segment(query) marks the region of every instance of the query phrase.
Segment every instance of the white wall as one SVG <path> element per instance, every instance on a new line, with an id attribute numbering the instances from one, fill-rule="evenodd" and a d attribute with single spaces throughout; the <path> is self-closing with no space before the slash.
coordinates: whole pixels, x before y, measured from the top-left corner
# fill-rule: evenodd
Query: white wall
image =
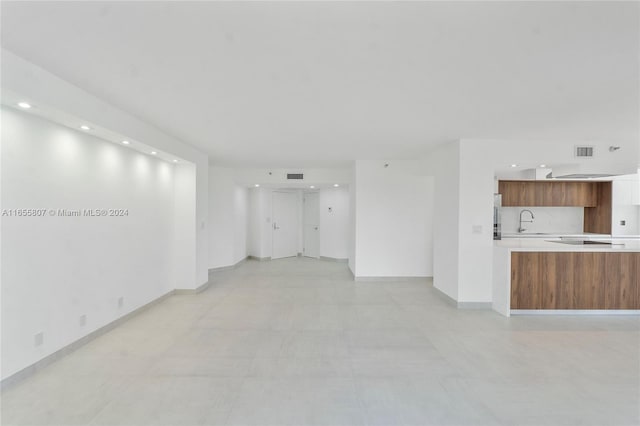
<path id="1" fill-rule="evenodd" d="M 459 231 L 460 187 L 460 144 L 456 142 L 442 145 L 430 155 L 426 169 L 428 174 L 434 175 L 434 196 L 433 202 L 434 206 L 433 221 L 433 282 L 435 287 L 453 299 L 458 301 L 459 261 Z"/>
<path id="2" fill-rule="evenodd" d="M 356 196 L 355 173 L 355 164 L 352 174 L 352 179 L 349 185 L 349 221 L 348 234 L 349 256 L 348 265 L 351 272 L 355 277 L 356 271 L 356 241 L 357 237 L 356 232 L 357 232 L 356 225 L 356 203 L 357 199 Z"/>
<path id="3" fill-rule="evenodd" d="M 185 263 L 195 266 L 194 281 L 190 282 L 183 280 L 184 288 L 193 289 L 207 282 L 208 276 L 207 266 L 208 262 L 207 206 L 208 188 L 208 158 L 206 154 L 183 142 L 164 133 L 155 127 L 122 110 L 115 107 L 2 48 L 2 77 L 1 81 L 3 97 L 20 95 L 19 99 L 27 99 L 37 107 L 30 110 L 32 114 L 44 113 L 45 109 L 48 114 L 75 124 L 89 124 L 96 131 L 103 131 L 118 140 L 127 139 L 145 144 L 160 152 L 175 156 L 195 165 L 196 173 L 195 226 L 184 230 L 192 234 L 197 248 L 190 252 L 195 254 L 195 260 L 184 259 Z"/>
<path id="4" fill-rule="evenodd" d="M 249 205 L 248 196 L 248 189 L 244 187 L 236 185 L 234 189 L 234 244 L 234 251 L 233 264 L 237 263 L 245 259 L 248 255 L 248 230 L 249 224 L 248 209 Z"/>
<path id="5" fill-rule="evenodd" d="M 3 209 L 33 208 L 54 209 L 128 209 L 130 215 L 122 217 L 58 217 L 47 214 L 43 217 L 2 217 L 2 319 L 2 378 L 10 375 L 173 289 L 174 203 L 178 186 L 173 165 L 129 149 L 12 109 L 2 108 L 2 181 L 1 200 Z M 44 344 L 34 346 L 34 334 L 44 332 Z M 87 315 L 87 325 L 80 326 L 80 315 Z M 118 308 L 119 297 L 124 297 L 124 307 Z M 194 220 L 177 225 L 193 226 Z"/>
<path id="6" fill-rule="evenodd" d="M 195 209 L 196 211 L 196 168 L 191 164 L 183 162 L 174 166 L 174 188 L 173 211 L 174 218 L 172 251 L 174 268 L 172 278 L 173 288 L 180 289 L 191 289 L 192 283 L 197 282 L 196 272 L 197 268 L 197 254 L 196 231 L 197 227 Z"/>
<path id="7" fill-rule="evenodd" d="M 309 185 L 315 185 L 319 187 L 326 185 L 341 184 L 348 184 L 352 178 L 352 172 L 351 168 L 313 168 L 287 169 L 237 168 L 234 171 L 234 178 L 236 182 L 242 185 L 249 186 L 256 184 L 271 188 L 308 188 Z M 299 181 L 293 180 L 288 180 L 286 177 L 287 173 L 300 173 L 304 174 L 304 180 Z"/>
<path id="8" fill-rule="evenodd" d="M 209 261 L 208 265 L 209 269 L 230 266 L 246 258 L 248 251 L 247 247 L 248 221 L 248 189 L 235 183 L 232 169 L 217 167 L 210 167 L 209 172 Z"/>
<path id="9" fill-rule="evenodd" d="M 422 163 L 410 161 L 390 161 L 390 167 L 384 168 L 384 161 L 357 160 L 356 164 L 355 177 L 356 195 L 356 277 L 391 277 L 395 276 L 412 277 L 431 276 L 433 272 L 432 267 L 433 177 L 421 175 L 425 173 Z"/>
<path id="10" fill-rule="evenodd" d="M 616 177 L 612 183 L 612 235 L 640 235 L 640 174 L 632 174 Z M 621 221 L 625 221 L 625 225 L 621 225 Z"/>
<path id="11" fill-rule="evenodd" d="M 328 188 L 319 190 L 320 221 L 319 225 L 320 237 L 320 256 L 346 260 L 349 256 L 349 229 L 350 223 L 349 200 L 349 188 L 340 187 L 338 188 Z"/>

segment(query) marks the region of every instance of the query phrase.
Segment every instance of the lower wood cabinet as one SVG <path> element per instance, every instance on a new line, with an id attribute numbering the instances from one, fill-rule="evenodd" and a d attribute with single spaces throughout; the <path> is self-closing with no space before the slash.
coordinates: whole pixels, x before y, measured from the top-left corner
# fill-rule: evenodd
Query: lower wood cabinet
<path id="1" fill-rule="evenodd" d="M 640 309 L 640 252 L 513 252 L 511 260 L 511 309 Z"/>

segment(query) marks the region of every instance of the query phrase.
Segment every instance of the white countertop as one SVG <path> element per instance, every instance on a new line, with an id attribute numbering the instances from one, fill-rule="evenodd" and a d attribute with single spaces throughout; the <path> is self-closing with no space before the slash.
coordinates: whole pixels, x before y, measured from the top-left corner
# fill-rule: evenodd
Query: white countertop
<path id="1" fill-rule="evenodd" d="M 545 239 L 554 238 L 566 237 L 575 238 L 581 238 L 585 237 L 592 238 L 609 238 L 612 236 L 609 234 L 583 233 L 563 233 L 559 232 L 555 233 L 528 233 L 503 233 L 502 236 L 503 239 L 508 238 L 510 239 L 515 238 L 547 238 Z"/>
<path id="2" fill-rule="evenodd" d="M 612 245 L 588 245 L 584 246 L 558 243 L 553 241 L 561 241 L 560 238 L 508 238 L 506 239 L 494 241 L 495 248 L 502 248 L 509 251 L 551 251 L 555 252 L 559 251 L 576 252 L 610 252 L 623 251 L 640 252 L 640 239 L 625 238 L 619 239 L 614 238 L 612 239 L 594 238 L 594 240 L 602 240 L 615 243 Z"/>

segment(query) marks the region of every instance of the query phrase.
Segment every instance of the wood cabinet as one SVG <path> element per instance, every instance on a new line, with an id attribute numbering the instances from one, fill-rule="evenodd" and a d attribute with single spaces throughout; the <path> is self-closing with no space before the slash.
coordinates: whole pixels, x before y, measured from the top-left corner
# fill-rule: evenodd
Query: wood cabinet
<path id="1" fill-rule="evenodd" d="M 511 309 L 640 309 L 640 252 L 513 252 L 511 259 Z"/>
<path id="2" fill-rule="evenodd" d="M 595 206 L 584 207 L 584 219 L 583 228 L 584 232 L 608 234 L 611 234 L 612 228 L 612 182 L 598 182 L 593 183 L 598 202 Z"/>
<path id="3" fill-rule="evenodd" d="M 541 181 L 499 181 L 499 193 L 502 194 L 502 203 L 503 207 L 518 206 L 528 207 L 545 206 L 562 206 L 585 207 L 594 207 L 598 205 L 598 199 L 597 184 L 601 182 Z"/>

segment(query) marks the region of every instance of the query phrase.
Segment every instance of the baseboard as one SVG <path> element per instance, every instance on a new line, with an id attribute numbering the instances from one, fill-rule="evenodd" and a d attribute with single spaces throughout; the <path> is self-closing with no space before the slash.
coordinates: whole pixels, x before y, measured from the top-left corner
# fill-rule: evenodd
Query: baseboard
<path id="1" fill-rule="evenodd" d="M 320 256 L 319 260 L 328 261 L 342 263 L 348 263 L 349 258 L 336 258 L 324 256 Z"/>
<path id="2" fill-rule="evenodd" d="M 73 352 L 83 346 L 108 332 L 137 315 L 175 294 L 177 290 L 171 290 L 163 295 L 101 327 L 34 363 L 11 375 L 0 381 L 0 390 L 4 391 L 11 386 L 23 380 Z"/>
<path id="3" fill-rule="evenodd" d="M 242 259 L 234 264 L 225 266 L 217 267 L 208 269 L 208 274 L 218 272 L 235 269 L 252 257 L 250 256 L 246 256 L 246 257 Z"/>
<path id="4" fill-rule="evenodd" d="M 477 309 L 482 310 L 487 309 L 491 310 L 492 308 L 492 302 L 457 302 L 457 305 L 458 309 Z"/>
<path id="5" fill-rule="evenodd" d="M 408 282 L 422 282 L 431 278 L 426 276 L 422 277 L 375 277 L 357 276 L 354 281 L 363 282 L 389 282 L 393 281 Z"/>
<path id="6" fill-rule="evenodd" d="M 492 302 L 464 302 L 458 301 L 448 295 L 441 290 L 434 286 L 433 288 L 438 296 L 449 305 L 458 309 L 477 309 L 482 310 L 487 309 L 492 310 Z"/>
<path id="7" fill-rule="evenodd" d="M 197 294 L 202 292 L 206 290 L 211 284 L 211 280 L 208 280 L 208 281 L 204 283 L 198 287 L 194 289 L 176 289 L 174 290 L 174 294 L 179 295 L 188 295 Z"/>
<path id="8" fill-rule="evenodd" d="M 248 256 L 248 259 L 252 260 L 261 261 L 271 261 L 272 258 L 270 257 L 262 257 L 252 256 Z"/>
<path id="9" fill-rule="evenodd" d="M 448 304 L 453 307 L 458 307 L 458 301 L 448 295 L 441 290 L 434 286 L 433 285 L 433 289 L 437 292 L 435 293 L 444 301 Z"/>

